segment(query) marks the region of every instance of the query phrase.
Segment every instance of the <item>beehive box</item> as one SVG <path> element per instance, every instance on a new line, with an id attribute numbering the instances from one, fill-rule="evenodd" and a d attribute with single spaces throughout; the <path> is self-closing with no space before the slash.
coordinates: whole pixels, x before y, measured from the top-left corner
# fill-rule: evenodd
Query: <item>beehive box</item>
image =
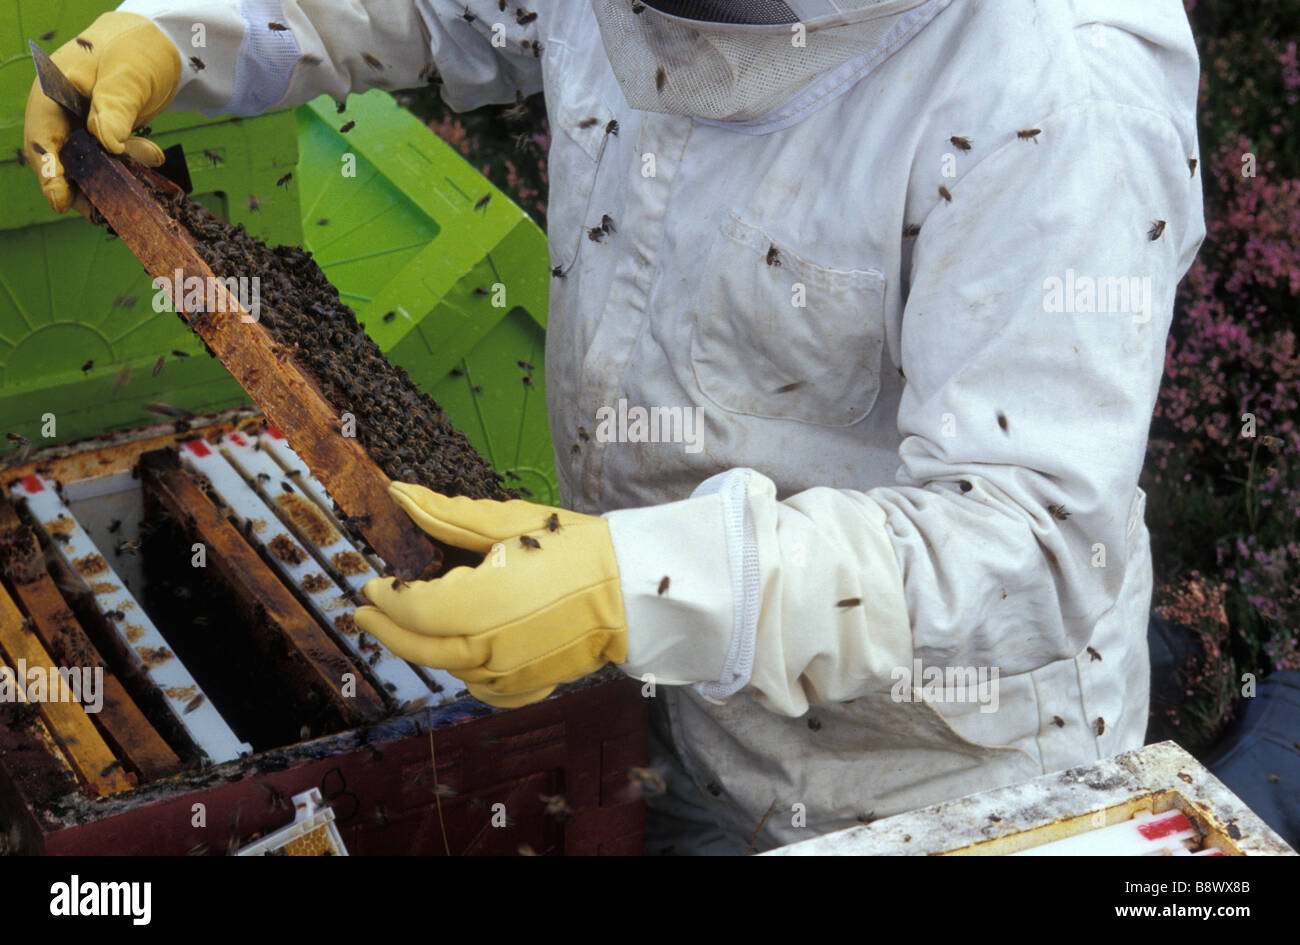
<path id="1" fill-rule="evenodd" d="M 288 798 L 316 788 L 330 807 L 348 853 L 638 853 L 643 812 L 631 770 L 645 763 L 645 709 L 636 684 L 612 670 L 584 680 L 531 707 L 503 712 L 475 702 L 444 672 L 418 677 L 361 637 L 347 616 L 371 567 L 353 547 L 357 568 L 339 568 L 340 530 L 311 526 L 280 495 L 291 495 L 324 514 L 330 503 L 272 435 L 240 413 L 177 435 L 172 429 L 142 431 L 6 470 L 6 485 L 22 516 L 21 527 L 0 529 L 5 550 L 0 607 L 0 663 L 14 665 L 21 654 L 33 665 L 52 625 L 49 610 L 32 610 L 36 584 L 66 597 L 71 613 L 58 626 L 79 624 L 150 722 L 125 731 L 162 734 L 175 757 L 150 770 L 142 740 L 119 738 L 109 710 L 91 719 L 78 704 L 37 705 L 0 701 L 0 819 L 10 851 L 31 853 L 222 854 L 247 846 L 293 820 Z M 327 696 L 327 712 L 312 704 L 311 688 L 348 661 L 366 685 L 364 701 Z M 166 522 L 203 538 L 209 570 L 182 583 L 169 573 L 194 564 L 164 536 Z M 48 574 L 27 574 L 8 550 L 22 528 L 40 536 Z M 211 592 L 254 602 L 223 616 L 210 600 Z M 77 574 L 88 581 L 90 598 L 77 592 Z M 214 645 L 193 647 L 196 634 Z M 235 739 L 217 737 L 223 724 Z M 252 656 L 248 643 L 266 643 Z"/>

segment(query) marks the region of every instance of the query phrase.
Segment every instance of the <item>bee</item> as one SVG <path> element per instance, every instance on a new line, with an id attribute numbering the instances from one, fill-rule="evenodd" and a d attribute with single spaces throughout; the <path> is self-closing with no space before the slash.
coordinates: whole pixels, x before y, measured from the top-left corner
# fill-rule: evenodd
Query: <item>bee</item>
<path id="1" fill-rule="evenodd" d="M 88 51 L 93 51 L 94 47 L 92 42 L 83 38 L 78 36 L 75 41 L 82 48 Z"/>
<path id="2" fill-rule="evenodd" d="M 523 360 L 517 360 L 516 365 L 522 369 L 527 371 L 531 371 L 535 370 L 535 366 L 532 364 Z"/>
<path id="3" fill-rule="evenodd" d="M 362 56 L 367 65 L 376 70 L 381 70 L 385 67 L 376 57 L 369 53 L 363 53 Z"/>
<path id="4" fill-rule="evenodd" d="M 631 7 L 632 14 L 639 15 L 645 10 L 645 6 L 637 0 L 633 0 Z"/>
<path id="5" fill-rule="evenodd" d="M 581 445 L 576 442 L 572 444 L 570 449 L 571 455 L 577 455 L 581 453 Z"/>
<path id="6" fill-rule="evenodd" d="M 299 735 L 302 742 L 310 739 L 312 735 L 312 731 L 310 725 L 305 724 L 300 727 Z"/>
<path id="7" fill-rule="evenodd" d="M 561 265 L 556 265 L 551 270 L 551 276 L 554 278 L 565 278 L 565 271 Z"/>
<path id="8" fill-rule="evenodd" d="M 520 536 L 520 544 L 527 549 L 534 550 L 540 549 L 540 543 L 534 538 L 527 535 Z"/>
<path id="9" fill-rule="evenodd" d="M 117 543 L 115 547 L 115 554 L 119 556 L 125 554 L 133 556 L 138 554 L 140 549 L 140 542 L 136 539 L 127 539 Z"/>
<path id="10" fill-rule="evenodd" d="M 400 592 L 403 588 L 407 586 L 405 581 L 398 577 L 393 577 L 391 583 L 391 588 L 394 593 Z"/>
<path id="11" fill-rule="evenodd" d="M 303 54 L 298 60 L 300 64 L 308 66 L 315 66 L 320 65 L 322 61 L 321 58 L 311 54 Z"/>
<path id="12" fill-rule="evenodd" d="M 667 76 L 666 70 L 663 66 L 659 66 L 656 70 L 655 77 L 655 82 L 657 91 L 662 92 L 666 84 Z"/>
<path id="13" fill-rule="evenodd" d="M 594 126 L 599 123 L 599 119 L 593 116 L 588 117 L 583 119 L 578 123 L 577 127 L 581 129 L 586 129 Z"/>
<path id="14" fill-rule="evenodd" d="M 536 20 L 539 15 L 535 12 L 529 12 L 518 9 L 516 12 L 516 20 L 518 25 L 526 25 Z"/>
<path id="15" fill-rule="evenodd" d="M 286 185 L 291 180 L 293 175 L 292 172 L 288 172 L 277 180 L 275 186 L 280 187 Z"/>
<path id="16" fill-rule="evenodd" d="M 517 100 L 516 104 L 507 109 L 502 112 L 502 117 L 509 121 L 518 121 L 527 118 L 529 110 L 521 95 Z"/>
<path id="17" fill-rule="evenodd" d="M 205 698 L 203 694 L 199 694 L 189 701 L 185 706 L 183 710 L 183 714 L 189 714 L 198 709 L 203 702 Z"/>
<path id="18" fill-rule="evenodd" d="M 1009 434 L 1009 430 L 1007 418 L 1002 412 L 998 412 L 997 417 L 997 421 L 998 425 L 1003 432 Z"/>
<path id="19" fill-rule="evenodd" d="M 1052 504 L 1047 507 L 1049 512 L 1053 518 L 1059 521 L 1065 521 L 1070 517 L 1070 513 L 1066 510 L 1064 506 L 1056 504 Z"/>
<path id="20" fill-rule="evenodd" d="M 1196 171 L 1199 161 L 1195 158 L 1190 158 L 1188 161 L 1188 165 L 1191 177 L 1195 176 Z"/>
<path id="21" fill-rule="evenodd" d="M 186 853 L 187 856 L 204 856 L 208 854 L 209 850 L 208 844 L 204 842 L 200 842 L 189 849 Z"/>
<path id="22" fill-rule="evenodd" d="M 542 794 L 538 798 L 545 803 L 544 812 L 562 824 L 573 820 L 573 810 L 567 803 L 563 793 L 550 796 Z"/>
<path id="23" fill-rule="evenodd" d="M 968 137 L 954 135 L 949 139 L 953 146 L 964 152 L 970 151 L 972 147 L 972 142 Z"/>
<path id="24" fill-rule="evenodd" d="M 1162 220 L 1155 220 L 1147 234 L 1152 242 L 1160 239 L 1164 232 L 1166 227 L 1166 221 Z"/>
<path id="25" fill-rule="evenodd" d="M 814 716 L 809 716 L 807 720 L 807 725 L 810 730 L 815 732 L 821 730 L 823 724 Z"/>
<path id="26" fill-rule="evenodd" d="M 83 373 L 87 373 L 94 368 L 94 359 L 89 359 L 81 366 L 81 370 Z"/>
<path id="27" fill-rule="evenodd" d="M 607 214 L 603 214 L 600 222 L 601 229 L 607 233 L 611 233 L 615 232 L 614 222 L 611 216 Z"/>
<path id="28" fill-rule="evenodd" d="M 665 575 L 658 584 L 657 594 L 660 596 L 664 595 L 669 590 L 670 584 L 670 577 Z"/>
<path id="29" fill-rule="evenodd" d="M 1103 735 L 1105 731 L 1105 719 L 1099 716 L 1095 723 L 1095 732 L 1097 736 Z"/>
<path id="30" fill-rule="evenodd" d="M 630 767 L 627 773 L 628 780 L 645 796 L 659 796 L 666 792 L 666 783 L 662 774 L 653 768 L 647 767 Z"/>
<path id="31" fill-rule="evenodd" d="M 961 492 L 966 493 L 972 490 L 973 488 L 972 484 L 966 480 L 959 480 L 958 484 Z"/>
<path id="32" fill-rule="evenodd" d="M 941 186 L 938 188 L 940 197 L 946 201 L 951 202 L 953 198 L 951 193 L 946 186 Z"/>
<path id="33" fill-rule="evenodd" d="M 114 305 L 118 307 L 131 308 L 136 304 L 137 300 L 136 296 L 124 295 L 122 296 L 118 296 L 114 301 Z"/>
<path id="34" fill-rule="evenodd" d="M 345 111 L 346 107 L 346 100 L 341 100 L 336 102 L 336 113 L 341 114 Z"/>
<path id="35" fill-rule="evenodd" d="M 340 133 L 345 134 L 351 131 L 355 126 L 356 122 L 351 120 L 342 125 L 339 129 Z"/>
<path id="36" fill-rule="evenodd" d="M 256 196 L 250 195 L 247 202 L 248 207 L 250 211 L 258 211 L 260 208 L 260 201 Z"/>
<path id="37" fill-rule="evenodd" d="M 177 349 L 172 349 L 171 353 L 174 357 L 183 358 L 189 357 L 189 354 L 187 352 Z"/>
<path id="38" fill-rule="evenodd" d="M 476 211 L 485 209 L 488 205 L 491 199 L 491 193 L 489 192 L 479 199 L 474 206 L 474 210 Z"/>
<path id="39" fill-rule="evenodd" d="M 518 853 L 522 856 L 536 856 L 537 854 L 531 845 L 525 842 L 521 842 L 518 846 Z"/>
<path id="40" fill-rule="evenodd" d="M 30 442 L 24 437 L 22 435 L 10 432 L 6 434 L 6 438 L 11 442 L 21 447 L 25 447 L 30 445 Z"/>
<path id="41" fill-rule="evenodd" d="M 541 53 L 543 48 L 539 41 L 533 39 L 531 46 L 534 58 L 540 58 Z"/>
<path id="42" fill-rule="evenodd" d="M 16 148 L 14 154 L 19 167 L 26 166 L 26 158 L 22 148 Z"/>
<path id="43" fill-rule="evenodd" d="M 805 381 L 795 381 L 781 386 L 775 389 L 773 393 L 780 394 L 797 391 L 807 385 Z"/>
<path id="44" fill-rule="evenodd" d="M 604 133 L 607 135 L 618 135 L 619 129 L 619 122 L 615 119 L 610 119 L 606 124 L 604 128 Z"/>
<path id="45" fill-rule="evenodd" d="M 105 613 L 104 615 L 106 619 L 116 622 L 125 620 L 125 613 L 119 609 L 115 609 Z"/>
<path id="46" fill-rule="evenodd" d="M 577 434 L 580 439 L 585 442 L 590 441 L 590 436 L 587 430 L 583 427 L 579 427 L 577 430 Z"/>
<path id="47" fill-rule="evenodd" d="M 47 41 L 53 38 L 56 34 L 57 30 L 50 30 L 40 35 L 40 39 L 43 41 Z"/>
<path id="48" fill-rule="evenodd" d="M 192 56 L 189 61 L 195 71 L 201 71 L 205 69 L 205 64 L 198 56 Z"/>
<path id="49" fill-rule="evenodd" d="M 779 267 L 782 265 L 778 248 L 776 247 L 774 243 L 770 243 L 769 247 L 766 253 L 765 260 L 766 264 L 770 267 Z"/>
<path id="50" fill-rule="evenodd" d="M 1038 135 L 1041 134 L 1041 129 L 1037 128 L 1030 128 L 1028 129 L 1024 129 L 1017 132 L 1017 138 L 1021 140 L 1033 141 L 1035 144 Z"/>
<path id="51" fill-rule="evenodd" d="M 165 357 L 160 356 L 155 363 L 152 370 L 152 376 L 157 377 L 162 373 L 165 363 Z"/>
<path id="52" fill-rule="evenodd" d="M 904 240 L 913 239 L 919 235 L 921 228 L 919 224 L 906 224 L 903 229 L 902 235 Z"/>
<path id="53" fill-rule="evenodd" d="M 1052 724 L 1059 728 L 1063 728 L 1066 724 L 1064 720 L 1059 716 L 1053 716 L 1052 720 Z"/>
<path id="54" fill-rule="evenodd" d="M 113 388 L 114 392 L 118 391 L 127 384 L 131 373 L 130 365 L 127 365 L 122 368 L 115 377 Z"/>
<path id="55" fill-rule="evenodd" d="M 396 311 L 390 311 L 385 313 L 382 317 L 382 321 L 385 323 L 391 323 L 395 319 L 396 315 Z"/>
<path id="56" fill-rule="evenodd" d="M 1096 649 L 1089 645 L 1086 649 L 1087 653 L 1090 655 L 1091 661 L 1102 661 L 1102 656 Z"/>
<path id="57" fill-rule="evenodd" d="M 606 232 L 601 226 L 595 226 L 587 228 L 587 234 L 589 239 L 594 242 L 601 242 L 606 234 Z"/>
<path id="58" fill-rule="evenodd" d="M 498 7 L 500 12 L 505 12 L 507 5 L 507 0 L 498 0 Z"/>
<path id="59" fill-rule="evenodd" d="M 114 519 L 110 524 L 106 530 L 110 533 L 116 533 L 119 529 L 122 523 L 121 520 Z"/>
<path id="60" fill-rule="evenodd" d="M 558 516 L 558 513 L 552 513 L 546 520 L 545 524 L 547 529 L 551 532 L 555 532 L 559 530 L 561 526 Z"/>
<path id="61" fill-rule="evenodd" d="M 282 810 L 289 808 L 280 792 L 270 785 L 260 782 L 253 782 L 256 786 L 268 792 L 268 798 L 270 806 L 272 810 Z"/>
<path id="62" fill-rule="evenodd" d="M 837 607 L 846 609 L 856 607 L 862 604 L 861 598 L 853 597 L 839 600 L 836 605 Z"/>
<path id="63" fill-rule="evenodd" d="M 26 633 L 33 633 L 35 624 L 31 618 L 26 617 L 22 619 L 21 626 L 22 631 Z"/>

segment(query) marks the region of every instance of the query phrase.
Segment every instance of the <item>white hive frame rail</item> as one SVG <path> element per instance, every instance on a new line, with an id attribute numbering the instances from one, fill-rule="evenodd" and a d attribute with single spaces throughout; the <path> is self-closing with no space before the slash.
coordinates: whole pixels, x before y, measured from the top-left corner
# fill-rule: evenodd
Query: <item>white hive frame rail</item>
<path id="1" fill-rule="evenodd" d="M 221 763 L 252 752 L 251 746 L 239 739 L 217 710 L 179 658 L 174 656 L 157 666 L 150 666 L 140 653 L 165 647 L 168 643 L 105 558 L 106 569 L 87 582 L 96 604 L 140 669 L 162 693 L 168 707 L 190 739 L 213 763 Z M 64 535 L 67 539 L 50 542 L 68 568 L 75 572 L 74 561 L 92 555 L 104 556 L 57 493 L 51 482 L 37 475 L 29 475 L 19 481 L 10 492 L 16 501 L 22 500 L 33 517 L 47 533 Z M 118 612 L 127 615 L 123 620 L 108 619 L 107 615 Z"/>

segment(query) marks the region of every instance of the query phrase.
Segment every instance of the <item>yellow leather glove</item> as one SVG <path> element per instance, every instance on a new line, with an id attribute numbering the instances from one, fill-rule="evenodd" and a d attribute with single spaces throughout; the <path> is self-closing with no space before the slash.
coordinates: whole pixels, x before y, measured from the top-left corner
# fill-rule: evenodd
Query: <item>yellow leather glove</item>
<path id="1" fill-rule="evenodd" d="M 374 606 L 358 608 L 354 619 L 360 629 L 375 636 L 397 655 L 412 662 L 446 670 L 463 680 L 475 699 L 500 707 L 516 707 L 544 699 L 555 687 L 627 658 L 627 638 L 619 572 L 607 522 L 601 518 L 516 500 L 505 502 L 446 497 L 414 484 L 395 483 L 389 493 L 424 531 L 446 544 L 486 554 L 485 561 L 475 568 L 458 567 L 436 580 L 394 585 L 394 578 L 371 579 L 363 590 Z"/>
<path id="2" fill-rule="evenodd" d="M 181 67 L 180 54 L 173 42 L 147 18 L 131 13 L 115 11 L 104 13 L 76 38 L 56 50 L 50 57 L 75 87 L 92 100 L 86 126 L 109 153 L 126 154 L 153 168 L 164 162 L 162 150 L 150 140 L 130 135 L 133 129 L 145 124 L 171 104 L 178 87 Z M 42 93 L 38 81 L 33 83 L 25 114 L 24 155 L 37 176 L 47 200 L 56 212 L 63 213 L 71 206 L 88 217 L 92 207 L 82 194 L 72 192 L 57 154 L 73 129 L 69 113 Z"/>

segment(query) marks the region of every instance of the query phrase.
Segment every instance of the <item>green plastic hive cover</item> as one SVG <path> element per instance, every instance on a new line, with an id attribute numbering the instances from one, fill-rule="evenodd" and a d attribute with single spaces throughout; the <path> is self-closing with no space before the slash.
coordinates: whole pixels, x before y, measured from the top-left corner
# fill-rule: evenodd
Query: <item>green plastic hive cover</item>
<path id="1" fill-rule="evenodd" d="M 557 502 L 552 445 L 546 418 L 543 357 L 549 267 L 544 234 L 529 217 L 384 91 L 351 97 L 342 115 L 327 96 L 298 109 L 300 152 L 298 183 L 302 197 L 304 244 L 380 347 L 446 409 L 454 423 L 508 480 L 536 502 Z"/>
<path id="2" fill-rule="evenodd" d="M 155 311 L 151 279 L 121 241 L 72 214 L 62 218 L 50 211 L 29 168 L 21 165 L 14 152 L 22 145 L 23 112 L 35 74 L 26 41 L 34 38 L 47 51 L 55 50 L 115 3 L 96 0 L 60 3 L 0 0 L 0 190 L 5 204 L 0 223 L 0 431 L 17 434 L 37 447 L 160 421 L 144 407 L 157 400 L 200 413 L 248 402 L 245 394 L 219 363 L 207 357 L 197 339 L 171 311 Z M 152 138 L 164 149 L 180 142 L 185 151 L 197 201 L 269 241 L 295 243 L 302 238 L 296 186 L 277 188 L 274 183 L 297 164 L 297 125 L 290 111 L 250 119 L 208 119 L 196 113 L 179 111 L 162 114 L 152 124 Z M 0 438 L 0 451 L 14 448 L 9 440 Z"/>

